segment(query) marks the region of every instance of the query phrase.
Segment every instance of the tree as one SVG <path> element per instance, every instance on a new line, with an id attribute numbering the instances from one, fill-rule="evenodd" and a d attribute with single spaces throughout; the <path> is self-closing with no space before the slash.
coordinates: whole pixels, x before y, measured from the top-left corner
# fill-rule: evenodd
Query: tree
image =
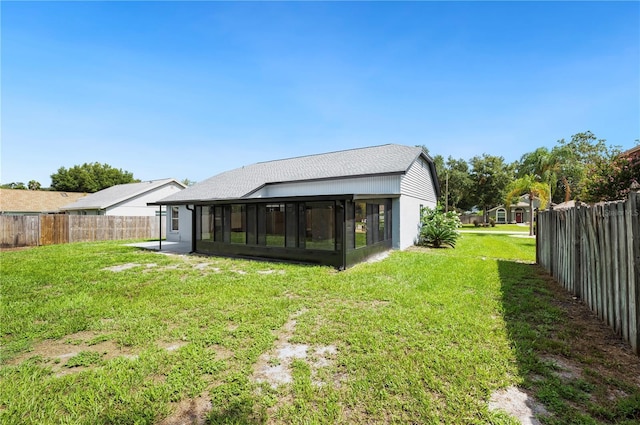
<path id="1" fill-rule="evenodd" d="M 133 174 L 129 172 L 114 168 L 107 164 L 96 163 L 85 163 L 80 166 L 76 165 L 68 169 L 64 167 L 59 168 L 57 172 L 51 175 L 52 182 L 51 186 L 52 190 L 76 192 L 84 192 L 93 193 L 115 185 L 128 183 L 139 182 L 139 180 L 134 179 Z"/>
<path id="2" fill-rule="evenodd" d="M 471 201 L 477 206 L 482 207 L 484 214 L 484 220 L 486 223 L 487 212 L 489 208 L 499 205 L 505 197 L 507 185 L 514 179 L 514 166 L 505 164 L 503 157 L 484 154 L 481 156 L 475 156 L 470 160 L 471 170 L 470 177 L 472 186 L 470 191 Z"/>
<path id="3" fill-rule="evenodd" d="M 448 175 L 448 202 L 454 209 L 459 208 L 463 210 L 467 210 L 472 208 L 474 203 L 470 201 L 469 192 L 473 185 L 469 171 L 469 164 L 463 159 L 454 159 L 453 157 L 449 156 L 446 163 L 446 167 Z"/>
<path id="4" fill-rule="evenodd" d="M 180 182 L 186 186 L 191 186 L 198 182 L 194 181 L 193 181 L 187 178 L 185 178 Z"/>
<path id="5" fill-rule="evenodd" d="M 610 157 L 616 153 L 616 149 L 607 147 L 605 139 L 598 139 L 591 131 L 574 134 L 569 142 L 562 139 L 558 141 L 558 145 L 552 149 L 552 159 L 559 178 L 557 182 L 560 193 L 564 193 L 564 198 L 560 199 L 556 194 L 554 200 L 562 202 L 579 197 L 583 192 L 589 177 L 587 171 L 589 165 Z"/>
<path id="6" fill-rule="evenodd" d="M 588 166 L 588 177 L 583 194 L 583 200 L 587 202 L 594 202 L 620 200 L 627 198 L 632 186 L 640 184 L 640 153 L 633 155 L 617 155 L 610 158 L 601 158 Z"/>
<path id="7" fill-rule="evenodd" d="M 41 189 L 41 185 L 38 181 L 32 180 L 28 182 L 28 189 L 31 190 L 39 190 Z"/>
<path id="8" fill-rule="evenodd" d="M 536 199 L 540 201 L 540 208 L 544 209 L 549 201 L 551 196 L 550 190 L 550 186 L 546 183 L 536 181 L 536 176 L 532 175 L 526 175 L 510 183 L 507 189 L 505 205 L 510 206 L 514 199 L 524 194 L 528 195 L 530 216 L 529 225 L 530 231 L 529 235 L 533 237 L 533 200 Z"/>
<path id="9" fill-rule="evenodd" d="M 27 189 L 27 188 L 23 182 L 12 182 L 10 183 L 1 185 L 0 188 L 7 189 L 23 189 L 23 190 Z"/>
<path id="10" fill-rule="evenodd" d="M 470 200 L 469 191 L 472 185 L 469 173 L 469 167 L 467 162 L 463 159 L 455 159 L 449 156 L 446 162 L 441 155 L 435 155 L 434 160 L 441 192 L 440 202 L 455 209 L 459 208 L 464 210 L 472 208 L 473 204 Z"/>

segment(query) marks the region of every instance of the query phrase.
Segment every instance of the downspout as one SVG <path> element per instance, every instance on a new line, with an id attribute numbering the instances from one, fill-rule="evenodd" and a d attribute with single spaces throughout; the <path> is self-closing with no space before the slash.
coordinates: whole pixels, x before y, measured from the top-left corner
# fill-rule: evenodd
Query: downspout
<path id="1" fill-rule="evenodd" d="M 194 253 L 196 250 L 196 214 L 195 205 L 191 208 L 189 208 L 189 205 L 185 205 L 186 209 L 192 212 L 192 241 L 191 252 L 189 253 Z"/>

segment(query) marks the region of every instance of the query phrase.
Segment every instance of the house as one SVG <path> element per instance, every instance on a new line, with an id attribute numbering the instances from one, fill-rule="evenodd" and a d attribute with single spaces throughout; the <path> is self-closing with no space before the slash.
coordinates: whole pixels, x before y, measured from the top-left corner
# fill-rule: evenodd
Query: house
<path id="1" fill-rule="evenodd" d="M 254 257 L 322 264 L 345 268 L 370 256 L 392 248 L 403 249 L 414 244 L 418 233 L 421 206 L 435 207 L 440 191 L 433 160 L 422 148 L 389 144 L 385 145 L 257 163 L 224 172 L 158 201 L 154 205 L 166 205 L 171 212 L 167 218 L 167 241 L 190 243 L 194 252 L 227 256 Z"/>
<path id="2" fill-rule="evenodd" d="M 0 189 L 0 214 L 5 215 L 28 215 L 51 214 L 60 212 L 61 207 L 71 202 L 74 202 L 86 196 L 86 193 L 66 192 L 57 191 L 35 190 L 5 189 Z"/>
<path id="3" fill-rule="evenodd" d="M 158 207 L 147 205 L 182 190 L 187 187 L 174 179 L 161 179 L 142 182 L 116 185 L 91 194 L 74 202 L 63 206 L 61 210 L 69 214 L 82 215 L 105 215 L 128 216 L 154 216 L 158 214 Z"/>
<path id="4" fill-rule="evenodd" d="M 635 147 L 621 153 L 620 156 L 625 156 L 631 159 L 636 158 L 640 158 L 640 145 L 635 146 Z"/>
<path id="5" fill-rule="evenodd" d="M 516 223 L 529 223 L 531 215 L 529 209 L 529 198 L 526 194 L 519 197 L 517 203 L 511 205 L 507 209 L 503 204 L 488 210 L 488 214 L 489 218 L 493 218 L 497 224 Z M 539 207 L 540 201 L 534 198 L 533 203 L 534 212 Z"/>

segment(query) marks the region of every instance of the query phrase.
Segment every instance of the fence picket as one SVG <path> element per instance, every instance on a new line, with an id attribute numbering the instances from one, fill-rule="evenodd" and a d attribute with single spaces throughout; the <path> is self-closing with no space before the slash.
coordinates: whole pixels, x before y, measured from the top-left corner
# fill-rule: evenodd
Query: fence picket
<path id="1" fill-rule="evenodd" d="M 7 248 L 46 245 L 73 242 L 86 242 L 106 240 L 139 239 L 158 238 L 160 225 L 165 226 L 164 220 L 160 224 L 156 217 L 141 216 L 137 217 L 102 216 L 90 216 L 53 214 L 51 215 L 29 216 L 16 216 L 4 215 L 0 216 L 0 229 L 2 233 L 0 241 L 0 246 Z"/>
<path id="2" fill-rule="evenodd" d="M 537 262 L 568 290 L 579 298 L 617 333 L 630 343 L 635 353 L 640 354 L 640 193 L 631 192 L 628 200 L 598 204 L 590 206 L 578 203 L 570 210 L 539 211 L 537 222 Z"/>

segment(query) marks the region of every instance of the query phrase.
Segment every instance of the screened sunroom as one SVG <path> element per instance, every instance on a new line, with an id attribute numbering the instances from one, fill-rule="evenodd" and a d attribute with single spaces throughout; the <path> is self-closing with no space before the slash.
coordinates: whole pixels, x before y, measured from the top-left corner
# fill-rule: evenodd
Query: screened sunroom
<path id="1" fill-rule="evenodd" d="M 371 255 L 391 248 L 392 199 L 355 199 L 353 195 L 258 199 L 213 202 L 195 206 L 195 252 L 229 256 L 252 257 L 330 265 L 340 268 L 345 268 Z"/>

